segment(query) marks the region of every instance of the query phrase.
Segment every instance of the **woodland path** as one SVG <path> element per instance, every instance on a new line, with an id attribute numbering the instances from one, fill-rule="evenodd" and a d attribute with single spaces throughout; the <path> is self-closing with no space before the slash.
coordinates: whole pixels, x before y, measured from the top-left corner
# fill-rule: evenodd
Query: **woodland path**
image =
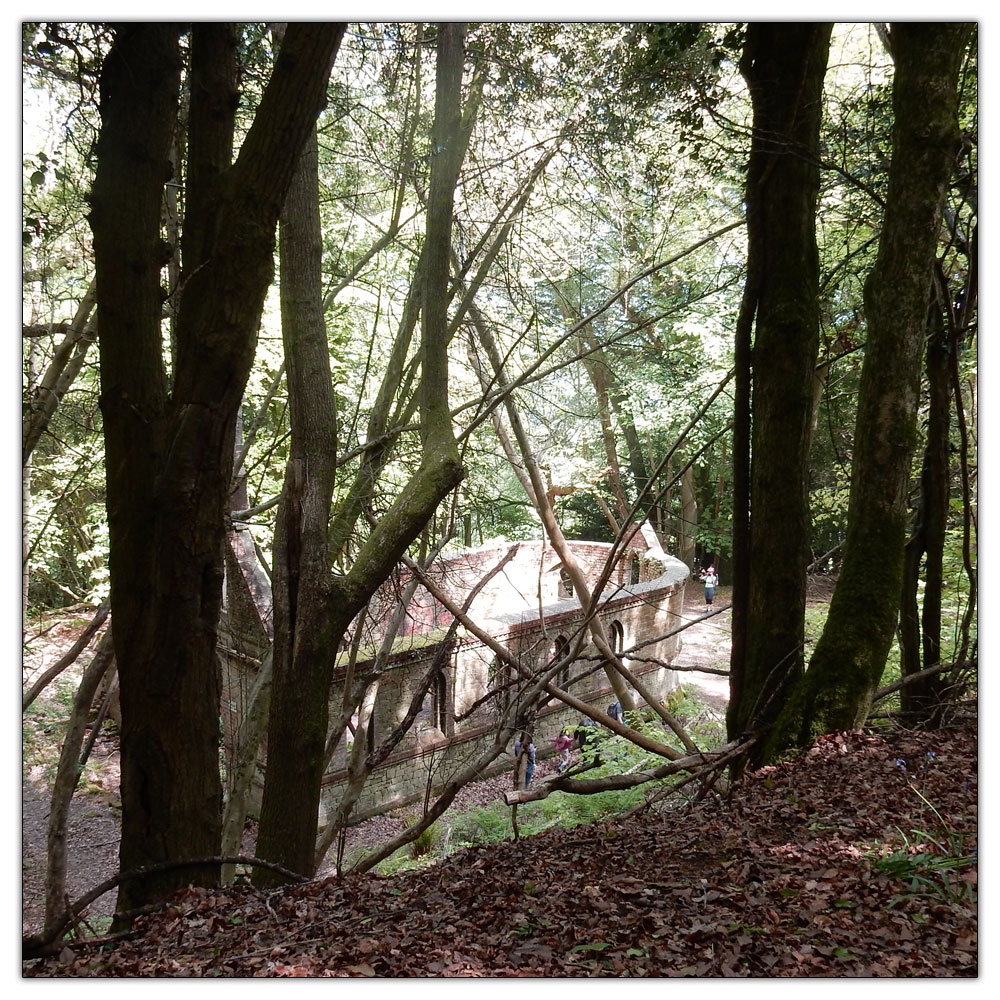
<path id="1" fill-rule="evenodd" d="M 730 657 L 732 612 L 728 608 L 731 598 L 731 587 L 717 588 L 714 599 L 714 609 L 727 609 L 688 628 L 682 634 L 682 646 L 674 662 L 679 667 L 701 667 L 728 670 Z M 700 671 L 681 671 L 680 684 L 696 687 L 700 698 L 713 708 L 723 712 L 728 702 L 729 690 L 728 676 Z M 686 588 L 683 612 L 685 621 L 692 621 L 708 613 L 703 596 L 703 587 L 693 579 Z"/>
<path id="2" fill-rule="evenodd" d="M 68 837 L 68 893 L 73 900 L 117 871 L 120 819 L 118 745 L 115 737 L 103 736 L 97 742 L 91 759 L 98 763 L 99 779 L 78 790 L 73 802 Z M 46 827 L 49 811 L 48 784 L 45 775 L 38 768 L 22 777 L 22 915 L 25 934 L 40 930 L 44 914 L 44 885 L 46 849 Z M 677 662 L 685 666 L 728 668 L 731 612 L 727 610 L 686 630 Z M 346 847 L 347 855 L 359 848 L 374 846 L 395 835 L 402 827 L 403 819 L 385 814 L 351 829 Z M 461 810 L 500 800 L 511 784 L 509 776 L 505 774 L 466 787 L 458 795 L 452 809 Z M 715 711 L 723 713 L 728 696 L 728 679 L 723 676 L 699 672 L 683 673 L 681 682 L 697 688 L 700 698 Z M 693 581 L 687 591 L 683 614 L 688 621 L 700 617 L 705 611 L 701 588 Z M 60 629 L 52 650 L 45 652 L 46 662 L 54 662 L 72 643 L 77 635 Z M 107 917 L 113 913 L 115 894 L 113 890 L 90 906 L 91 917 Z M 729 604 L 730 588 L 721 588 L 716 594 L 716 607 Z M 554 761 L 541 760 L 535 774 L 541 777 L 554 768 Z M 245 848 L 250 854 L 255 831 L 251 827 Z M 332 860 L 324 865 L 319 874 L 328 874 L 333 868 Z"/>

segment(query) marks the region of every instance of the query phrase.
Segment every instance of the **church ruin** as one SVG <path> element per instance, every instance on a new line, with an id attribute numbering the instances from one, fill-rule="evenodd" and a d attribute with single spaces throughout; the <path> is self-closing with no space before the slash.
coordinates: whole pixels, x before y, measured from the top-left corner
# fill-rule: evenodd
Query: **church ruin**
<path id="1" fill-rule="evenodd" d="M 380 681 L 367 737 L 369 753 L 404 719 L 421 682 L 436 658 L 441 664 L 406 736 L 370 774 L 352 814 L 352 823 L 421 800 L 492 742 L 499 711 L 519 695 L 516 680 L 486 644 L 460 626 L 449 630 L 453 616 L 422 587 L 417 588 L 389 651 L 377 665 Z M 580 643 L 576 658 L 560 671 L 555 683 L 602 713 L 615 696 L 585 626 L 584 610 L 555 551 L 547 542 L 499 542 L 434 561 L 427 574 L 458 605 L 465 603 L 476 584 L 495 571 L 468 606 L 467 616 L 533 673 L 541 671 L 574 643 Z M 653 696 L 663 698 L 679 684 L 669 665 L 679 651 L 681 616 L 688 567 L 662 550 L 651 526 L 637 526 L 618 556 L 600 596 L 597 613 L 622 660 Z M 255 672 L 267 645 L 269 596 L 266 578 L 252 568 L 248 532 L 235 532 L 227 563 L 228 574 L 242 581 L 242 588 L 230 587 L 220 635 L 223 724 L 227 750 L 234 751 Z M 405 573 L 369 605 L 370 641 L 336 657 L 330 693 L 332 719 L 351 677 L 374 670 L 384 626 L 408 581 Z M 577 722 L 580 715 L 552 698 L 535 707 L 532 739 L 542 752 L 549 738 Z M 345 784 L 348 747 L 341 739 L 324 777 L 320 822 L 335 808 Z M 571 552 L 592 584 L 604 573 L 613 549 L 610 543 L 570 541 Z M 490 774 L 511 766 L 510 758 L 496 762 Z"/>

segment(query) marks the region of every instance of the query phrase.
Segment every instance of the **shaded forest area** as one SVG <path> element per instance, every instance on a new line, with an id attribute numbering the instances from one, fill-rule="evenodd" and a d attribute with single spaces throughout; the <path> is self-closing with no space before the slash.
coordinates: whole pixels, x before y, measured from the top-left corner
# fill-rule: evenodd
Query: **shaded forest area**
<path id="1" fill-rule="evenodd" d="M 326 879 L 267 893 L 242 884 L 222 890 L 188 889 L 157 914 L 139 919 L 133 934 L 110 950 L 96 942 L 25 967 L 29 976 L 138 977 L 966 977 L 978 975 L 978 943 L 973 915 L 977 870 L 969 869 L 945 891 L 946 869 L 923 868 L 902 846 L 891 850 L 882 839 L 945 822 L 951 831 L 976 828 L 977 756 L 974 727 L 945 732 L 899 734 L 890 740 L 856 734 L 823 737 L 802 759 L 756 771 L 729 804 L 707 800 L 685 811 L 636 816 L 459 851 L 431 868 L 387 878 L 367 876 Z M 976 841 L 971 837 L 962 846 L 975 855 Z"/>
<path id="2" fill-rule="evenodd" d="M 513 882 L 502 889 L 505 931 L 418 966 L 344 934 L 355 974 L 969 975 L 975 960 L 977 601 L 978 32 L 968 23 L 23 23 L 23 472 L 24 760 L 39 726 L 57 735 L 59 758 L 45 772 L 48 812 L 44 931 L 25 942 L 25 955 L 62 954 L 38 974 L 161 974 L 155 935 L 245 934 L 274 901 L 357 928 L 367 917 L 343 911 L 342 886 L 383 894 L 374 872 L 427 837 L 469 784 L 529 739 L 540 710 L 555 699 L 598 728 L 601 750 L 527 788 L 521 756 L 511 821 L 529 800 L 620 796 L 625 818 L 589 832 L 571 863 L 594 930 L 602 911 L 622 918 L 620 934 L 599 937 L 567 924 L 568 888 L 547 887 L 570 835 L 551 833 L 494 849 Z M 341 848 L 368 777 L 413 734 L 425 701 L 449 689 L 438 657 L 389 732 L 374 728 L 387 663 L 418 587 L 443 605 L 454 635 L 475 637 L 495 658 L 480 704 L 492 714 L 489 738 L 427 794 L 406 828 L 341 865 Z M 643 642 L 625 648 L 596 613 L 639 522 L 690 569 L 689 592 L 717 573 L 731 608 L 726 719 L 702 726 L 683 689 L 661 701 L 642 684 Z M 550 544 L 582 622 L 541 661 L 514 654 L 436 587 L 426 569 L 462 547 L 542 537 Z M 68 816 L 96 739 L 120 746 L 121 837 L 111 964 L 86 951 L 66 887 Z M 265 641 L 234 747 L 220 745 L 219 615 L 232 606 L 235 551 L 255 565 Z M 258 956 L 270 930 L 232 943 L 247 965 L 196 964 L 198 975 L 316 975 L 348 969 L 343 956 L 303 949 Z M 78 642 L 39 671 L 32 657 L 48 623 L 70 607 L 82 616 Z M 644 907 L 656 879 L 642 854 L 675 854 L 677 911 Z M 568 541 L 610 542 L 607 564 L 595 581 L 576 561 Z M 612 718 L 577 696 L 598 670 L 621 712 Z M 818 780 L 825 798 L 803 819 L 784 780 Z M 876 944 L 903 926 L 922 957 L 889 962 Z M 721 831 L 736 812 L 760 840 L 730 855 Z M 335 802 L 324 801 L 323 778 L 335 753 L 345 753 L 347 778 Z M 480 848 L 405 879 L 460 878 Z M 447 926 L 450 902 L 439 892 L 409 919 Z M 707 859 L 727 876 L 696 898 L 695 865 Z M 344 881 L 286 888 L 310 879 L 335 854 Z M 669 924 L 689 928 L 677 956 L 662 940 Z M 630 795 L 650 796 L 652 815 L 629 820 Z M 616 904 L 594 888 L 624 878 Z M 413 901 L 408 880 L 383 891 Z M 717 612 L 684 613 L 681 630 Z M 801 891 L 831 905 L 802 910 Z M 830 604 L 809 598 L 820 577 Z"/>

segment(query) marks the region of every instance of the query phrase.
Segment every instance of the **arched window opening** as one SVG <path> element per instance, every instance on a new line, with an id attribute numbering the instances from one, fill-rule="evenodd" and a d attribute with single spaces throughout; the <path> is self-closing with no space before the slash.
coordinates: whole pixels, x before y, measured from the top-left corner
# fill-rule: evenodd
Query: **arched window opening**
<path id="1" fill-rule="evenodd" d="M 488 691 L 492 696 L 491 701 L 498 716 L 504 713 L 510 704 L 511 696 L 511 672 L 508 665 L 494 656 L 489 665 L 487 675 Z"/>
<path id="2" fill-rule="evenodd" d="M 553 654 L 550 663 L 554 663 L 559 660 L 563 659 L 569 651 L 569 639 L 564 635 L 559 634 L 556 638 L 554 643 Z M 559 670 L 555 679 L 556 685 L 564 690 L 568 688 L 570 681 L 570 668 L 571 664 L 568 660 Z"/>
<path id="3" fill-rule="evenodd" d="M 623 624 L 618 620 L 614 620 L 610 623 L 609 630 L 609 636 L 613 650 L 616 654 L 620 654 L 625 648 L 625 636 Z"/>
<path id="4" fill-rule="evenodd" d="M 435 677 L 431 687 L 432 705 L 432 711 L 435 724 L 440 731 L 446 735 L 453 735 L 453 714 L 450 696 L 450 687 L 446 673 L 442 669 Z"/>
<path id="5" fill-rule="evenodd" d="M 573 597 L 574 593 L 573 582 L 567 570 L 564 567 L 560 569 L 560 596 L 566 598 Z"/>
<path id="6" fill-rule="evenodd" d="M 419 729 L 421 724 L 432 727 L 447 736 L 453 734 L 453 713 L 450 696 L 450 686 L 445 672 L 441 670 L 436 673 L 432 680 L 429 688 L 425 695 L 419 712 L 415 721 Z"/>
<path id="7" fill-rule="evenodd" d="M 633 585 L 640 583 L 641 571 L 641 564 L 639 556 L 636 556 L 632 558 L 630 566 L 630 584 Z"/>

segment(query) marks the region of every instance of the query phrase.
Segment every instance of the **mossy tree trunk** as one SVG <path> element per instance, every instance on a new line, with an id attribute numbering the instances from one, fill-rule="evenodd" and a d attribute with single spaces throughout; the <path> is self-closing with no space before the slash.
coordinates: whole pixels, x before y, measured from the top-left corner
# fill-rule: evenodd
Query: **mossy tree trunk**
<path id="1" fill-rule="evenodd" d="M 312 153 L 301 165 L 296 204 L 290 204 L 281 240 L 289 240 L 287 267 L 303 276 L 282 306 L 283 335 L 288 362 L 292 425 L 292 444 L 275 541 L 275 618 L 274 677 L 269 718 L 267 763 L 257 854 L 290 870 L 311 876 L 315 869 L 320 788 L 326 762 L 330 680 L 334 661 L 348 627 L 430 521 L 442 500 L 460 483 L 464 473 L 452 427 L 448 392 L 449 300 L 449 265 L 454 194 L 472 123 L 463 119 L 464 24 L 450 23 L 439 26 L 433 148 L 441 151 L 432 159 L 424 249 L 416 270 L 420 286 L 409 302 L 419 301 L 421 318 L 419 407 L 421 432 L 421 462 L 384 515 L 374 523 L 347 573 L 333 573 L 329 566 L 360 518 L 373 480 L 387 456 L 383 453 L 358 480 L 330 525 L 335 456 L 333 452 L 335 409 L 322 307 L 319 243 L 318 173 Z M 274 873 L 258 868 L 254 882 L 265 887 L 284 880 Z M 412 313 L 402 322 L 397 344 L 409 345 Z M 379 400 L 391 398 L 401 385 L 384 382 Z"/>
<path id="2" fill-rule="evenodd" d="M 806 745 L 820 733 L 856 727 L 863 722 L 885 666 L 897 621 L 902 581 L 910 469 L 915 447 L 920 375 L 933 270 L 945 188 L 960 148 L 957 115 L 957 78 L 970 27 L 966 24 L 901 23 L 891 26 L 890 43 L 895 64 L 893 147 L 887 201 L 877 260 L 864 288 L 868 336 L 859 395 L 848 524 L 842 568 L 824 629 L 807 671 L 793 691 L 763 749 L 767 760 L 789 747 Z"/>
<path id="3" fill-rule="evenodd" d="M 752 260 L 743 309 L 743 323 L 756 311 L 751 361 L 750 439 L 740 438 L 742 448 L 750 447 L 748 494 L 750 518 L 734 554 L 735 617 L 743 638 L 734 646 L 733 677 L 728 723 L 731 737 L 755 729 L 773 719 L 789 686 L 802 673 L 806 574 L 810 556 L 808 494 L 814 372 L 818 348 L 819 316 L 818 300 L 819 266 L 815 234 L 815 215 L 819 186 L 818 152 L 823 89 L 832 25 L 828 23 L 749 24 L 741 66 L 753 103 L 753 137 L 747 179 L 747 220 Z"/>
<path id="4" fill-rule="evenodd" d="M 191 80 L 212 78 L 212 87 L 191 90 L 192 124 L 208 100 L 225 111 L 204 134 L 189 135 L 189 208 L 184 245 L 185 281 L 176 313 L 176 356 L 170 385 L 163 356 L 161 268 L 166 261 L 160 226 L 164 184 L 171 178 L 170 150 L 175 128 L 182 68 L 179 24 L 136 23 L 119 25 L 101 76 L 101 124 L 92 206 L 110 543 L 111 609 L 120 682 L 122 831 L 120 863 L 124 872 L 145 865 L 218 855 L 221 832 L 221 786 L 218 763 L 219 687 L 215 640 L 222 593 L 224 528 L 230 489 L 235 418 L 254 354 L 256 333 L 272 270 L 274 228 L 299 150 L 323 102 L 333 51 L 334 29 L 324 25 L 300 25 L 282 50 L 237 161 L 230 167 L 232 123 L 236 108 L 233 26 L 198 24 L 192 30 Z M 119 889 L 118 913 L 166 897 L 185 884 L 216 884 L 219 866 L 207 863 L 125 881 Z M 212 197 L 199 197 L 201 184 L 212 184 Z"/>
<path id="5" fill-rule="evenodd" d="M 291 432 L 290 451 L 275 528 L 272 579 L 274 631 L 268 764 L 257 852 L 276 860 L 280 854 L 270 842 L 273 836 L 289 837 L 284 825 L 274 821 L 274 812 L 312 818 L 302 855 L 311 861 L 311 847 L 318 811 L 327 723 L 327 692 L 330 674 L 342 631 L 350 621 L 336 616 L 328 558 L 328 529 L 336 469 L 336 412 L 323 307 L 322 244 L 318 188 L 318 145 L 315 129 L 304 148 L 282 215 L 280 225 L 280 308 L 287 373 Z M 291 753 L 287 746 L 288 719 L 295 719 L 300 745 Z M 304 861 L 285 851 L 280 862 L 308 874 Z"/>

